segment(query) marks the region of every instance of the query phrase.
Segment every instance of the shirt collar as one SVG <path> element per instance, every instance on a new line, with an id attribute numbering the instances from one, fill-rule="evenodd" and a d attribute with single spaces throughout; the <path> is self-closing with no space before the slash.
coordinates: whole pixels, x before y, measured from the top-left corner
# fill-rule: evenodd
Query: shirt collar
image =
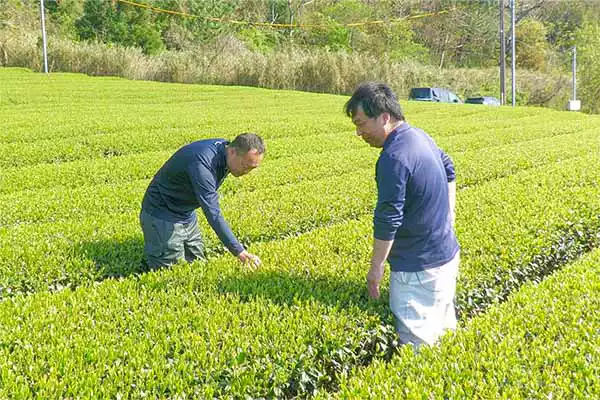
<path id="1" fill-rule="evenodd" d="M 394 139 L 394 138 L 410 129 L 410 124 L 409 126 L 408 122 L 405 121 L 397 127 L 391 132 L 390 133 L 384 142 L 383 147 L 384 151 Z"/>
<path id="2" fill-rule="evenodd" d="M 230 172 L 227 163 L 227 146 L 229 143 L 228 141 L 224 141 L 220 143 L 219 156 L 219 164 L 223 165 L 225 175 L 226 175 Z"/>

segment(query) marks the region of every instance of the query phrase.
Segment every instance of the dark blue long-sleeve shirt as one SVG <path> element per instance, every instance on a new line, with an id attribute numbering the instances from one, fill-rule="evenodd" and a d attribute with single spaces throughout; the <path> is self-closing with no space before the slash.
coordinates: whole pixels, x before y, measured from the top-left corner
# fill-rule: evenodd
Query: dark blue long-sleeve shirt
<path id="1" fill-rule="evenodd" d="M 454 166 L 449 156 L 445 154 L 425 132 L 403 123 L 388 135 L 376 165 L 376 179 L 378 191 L 378 200 L 374 215 L 374 235 L 376 239 L 394 242 L 387 260 L 390 264 L 392 271 L 414 272 L 443 265 L 451 260 L 460 249 L 451 222 L 449 206 L 448 183 L 455 180 Z"/>
<path id="2" fill-rule="evenodd" d="M 235 255 L 241 253 L 244 249 L 234 235 L 221 213 L 217 191 L 228 173 L 226 158 L 226 146 L 228 142 L 224 139 L 209 139 L 191 143 L 181 148 L 161 167 L 152 180 L 145 194 L 142 205 L 142 209 L 155 217 L 175 223 L 185 223 L 192 222 L 196 217 L 194 210 L 201 207 L 210 225 L 224 245 Z"/>

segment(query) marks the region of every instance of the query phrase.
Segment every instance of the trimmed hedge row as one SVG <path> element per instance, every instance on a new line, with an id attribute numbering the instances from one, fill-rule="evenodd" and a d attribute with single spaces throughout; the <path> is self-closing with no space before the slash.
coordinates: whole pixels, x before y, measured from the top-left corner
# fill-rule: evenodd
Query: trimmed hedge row
<path id="1" fill-rule="evenodd" d="M 0 182 L 0 194 L 60 187 L 64 189 L 110 184 L 114 185 L 144 179 L 148 182 L 164 162 L 172 155 L 171 151 L 161 151 L 127 155 L 106 159 L 85 160 L 56 164 L 42 164 L 20 168 L 9 169 L 3 173 L 3 178 Z M 341 150 L 330 152 L 317 152 L 305 154 L 292 154 L 272 160 L 269 153 L 260 167 L 241 179 L 227 178 L 219 190 L 221 194 L 232 193 L 244 190 L 253 190 L 267 188 L 273 186 L 297 183 L 302 181 L 320 179 L 370 167 L 374 168 L 377 153 L 369 148 L 363 147 L 359 149 Z"/>
<path id="2" fill-rule="evenodd" d="M 233 294 L 218 293 L 211 286 L 216 271 L 223 272 L 223 266 L 197 264 L 192 267 L 183 266 L 158 274 L 147 274 L 138 279 L 110 280 L 101 285 L 52 294 L 39 294 L 2 302 L 0 306 L 0 397 L 64 398 L 69 397 L 112 398 L 127 397 L 213 398 L 255 396 L 281 397 L 304 391 L 307 374 L 322 370 L 329 357 L 350 344 L 368 343 L 378 328 L 378 319 L 356 308 L 338 310 L 314 301 L 299 301 L 292 306 L 259 299 L 248 302 Z M 319 380 L 324 383 L 330 376 L 322 375 Z"/>
<path id="3" fill-rule="evenodd" d="M 193 141 L 205 138 L 220 137 L 230 138 L 236 135 L 235 131 L 224 132 L 212 131 L 199 131 L 193 128 L 170 130 L 166 129 L 148 130 L 136 130 L 125 133 L 101 133 L 81 138 L 71 138 L 59 140 L 42 140 L 30 145 L 24 145 L 20 143 L 0 144 L 0 166 L 5 170 L 12 168 L 19 168 L 41 164 L 54 164 L 85 160 L 108 159 L 126 155 L 160 151 L 171 148 L 173 153 L 177 148 Z M 267 140 L 267 151 L 272 159 L 301 154 L 303 149 L 316 153 L 353 148 L 363 148 L 362 144 L 352 138 L 350 134 L 329 133 L 325 135 L 303 136 Z"/>
<path id="4" fill-rule="evenodd" d="M 590 153 L 600 153 L 600 138 L 597 127 L 576 133 L 567 134 L 537 139 L 529 139 L 499 146 L 477 148 L 472 151 L 470 150 L 452 155 L 455 162 L 458 175 L 457 185 L 462 188 L 489 180 L 514 174 L 525 169 L 541 167 L 556 162 L 563 161 Z"/>
<path id="5" fill-rule="evenodd" d="M 210 137 L 221 137 L 230 138 L 243 131 L 256 131 L 266 138 L 269 157 L 274 159 L 285 156 L 364 147 L 362 143 L 354 137 L 349 121 L 342 116 L 331 122 L 324 120 L 315 125 L 314 118 L 298 116 L 303 122 L 295 122 L 293 126 L 285 125 L 285 121 L 276 121 L 266 126 L 258 127 L 248 123 L 238 127 L 215 125 L 208 128 L 191 123 L 187 126 L 180 128 L 173 128 L 166 124 L 151 128 L 135 127 L 114 132 L 106 131 L 102 128 L 95 129 L 93 134 L 59 139 L 47 139 L 28 144 L 18 143 L 0 143 L 0 165 L 3 169 L 20 168 L 45 163 L 51 164 L 71 162 L 79 160 L 91 160 L 172 149 L 172 151 L 190 142 Z M 484 129 L 477 122 L 471 126 L 477 130 L 469 134 L 468 127 L 458 121 L 456 129 L 464 133 L 448 136 L 449 126 L 433 128 L 427 131 L 438 139 L 438 144 L 450 153 L 475 150 L 480 148 L 507 144 L 593 129 L 599 122 L 591 117 L 582 121 L 575 121 L 570 124 L 558 125 L 554 120 L 544 123 L 517 125 L 510 128 L 502 128 Z M 282 129 L 289 134 L 287 137 L 280 133 Z M 280 132 L 275 137 L 271 132 Z M 336 123 L 341 128 L 335 129 Z M 417 121 L 414 125 L 421 127 Z M 328 126 L 325 130 L 321 125 Z"/>
<path id="6" fill-rule="evenodd" d="M 348 97 L 251 88 L 169 84 L 129 81 L 112 78 L 82 78 L 73 74 L 54 74 L 46 76 L 15 69 L 1 69 L 0 98 L 5 99 L 2 106 L 5 117 L 0 123 L 0 165 L 3 169 L 46 163 L 62 163 L 76 160 L 104 158 L 150 151 L 174 150 L 184 144 L 199 138 L 221 136 L 229 138 L 242 131 L 256 131 L 269 140 L 269 154 L 280 158 L 276 143 L 272 146 L 270 142 L 279 138 L 299 140 L 303 136 L 314 136 L 312 143 L 301 141 L 292 147 L 293 151 L 319 152 L 323 143 L 313 141 L 318 136 L 338 140 L 338 149 L 363 146 L 351 137 L 352 127 L 341 110 Z M 500 108 L 493 110 L 462 105 L 425 104 L 417 102 L 404 102 L 409 121 L 431 133 L 447 151 L 453 152 L 518 141 L 526 137 L 543 137 L 566 132 L 576 132 L 597 126 L 599 119 L 538 109 L 516 109 Z M 223 123 L 223 115 L 234 116 Z"/>
<path id="7" fill-rule="evenodd" d="M 582 399 L 600 398 L 600 295 L 600 250 L 596 250 L 540 283 L 528 283 L 504 303 L 490 308 L 486 314 L 471 320 L 454 334 L 445 335 L 439 346 L 427 348 L 416 354 L 406 347 L 388 363 L 377 361 L 367 368 L 359 370 L 349 379 L 342 379 L 339 392 L 336 396 L 323 392 L 316 398 L 375 398 L 379 399 L 484 398 L 529 399 L 533 398 Z"/>
<path id="8" fill-rule="evenodd" d="M 105 396 L 184 396 L 274 396 L 283 397 L 311 395 L 318 388 L 336 389 L 339 378 L 350 374 L 353 367 L 368 364 L 374 358 L 385 358 L 393 347 L 393 332 L 389 312 L 384 303 L 368 301 L 364 288 L 364 277 L 371 246 L 370 217 L 326 228 L 322 228 L 296 238 L 253 245 L 250 249 L 263 257 L 264 267 L 255 274 L 243 274 L 233 258 L 227 257 L 117 281 L 110 280 L 98 285 L 88 283 L 74 291 L 62 291 L 54 295 L 43 293 L 6 299 L 0 306 L 0 341 L 6 358 L 4 372 L 9 392 L 46 397 L 68 397 L 76 393 Z M 500 229 L 492 224 L 488 229 L 472 220 L 467 225 L 470 233 L 461 238 L 463 249 L 484 250 L 501 254 L 506 245 L 525 251 L 545 243 L 551 244 L 556 230 L 565 221 L 557 220 L 547 224 L 545 230 L 511 237 L 510 232 L 528 227 L 537 217 L 537 207 L 526 208 L 512 226 Z M 515 195 L 532 180 L 542 181 L 547 171 L 529 170 L 503 180 L 504 186 L 493 183 L 465 191 L 459 204 L 467 204 L 467 198 L 488 202 L 502 189 L 516 204 L 522 200 Z M 459 291 L 465 291 L 472 276 L 488 273 L 474 270 L 483 256 L 465 252 Z M 565 176 L 560 178 L 566 185 L 596 158 L 590 157 L 564 162 Z M 596 194 L 572 189 L 581 196 L 572 204 L 599 206 Z M 550 209 L 564 202 L 564 198 L 551 198 L 545 203 Z M 510 269 L 512 259 L 500 257 L 500 264 Z M 497 243 L 497 236 L 505 234 L 509 242 Z M 584 178 L 581 188 L 589 184 Z M 501 218 L 504 210 L 495 212 Z"/>
<path id="9" fill-rule="evenodd" d="M 112 163 L 105 161 L 100 165 L 105 168 L 94 168 L 94 164 L 77 163 L 75 170 L 68 168 L 58 169 L 63 173 L 49 180 L 50 188 L 25 193 L 29 201 L 23 201 L 23 193 L 19 191 L 13 194 L 0 196 L 0 226 L 21 223 L 43 222 L 47 220 L 58 221 L 88 215 L 130 211 L 134 213 L 138 210 L 141 196 L 146 187 L 148 178 L 124 184 L 98 184 L 92 188 L 82 186 L 65 193 L 64 186 L 56 185 L 57 179 L 64 180 L 75 175 L 71 182 L 85 180 L 101 182 L 114 179 L 119 182 L 128 178 L 135 178 L 148 173 L 146 168 L 153 163 L 146 157 L 119 158 Z M 359 185 L 355 180 L 366 174 L 365 180 L 371 178 L 375 154 L 368 149 L 354 151 L 305 156 L 274 160 L 271 165 L 244 179 L 227 179 L 222 192 L 226 194 L 237 193 L 241 188 L 248 190 L 265 187 L 265 194 L 249 194 L 252 203 L 259 204 L 275 197 L 270 191 L 310 191 L 310 187 L 305 187 L 305 177 L 326 179 L 324 184 L 330 186 L 326 178 L 332 175 L 349 174 L 350 180 L 342 179 L 341 186 L 333 177 L 331 182 L 337 192 L 345 190 L 356 193 L 371 191 L 372 185 Z M 464 171 L 459 185 L 463 187 L 487 180 L 511 174 L 527 168 L 600 151 L 600 138 L 595 131 L 586 131 L 576 135 L 564 135 L 558 138 L 530 141 L 521 144 L 480 150 L 476 153 L 464 153 L 455 157 L 457 169 Z M 162 152 L 154 160 L 154 167 L 150 171 L 155 171 L 168 156 Z M 16 187 L 13 183 L 19 179 L 18 174 L 9 175 L 4 187 Z M 269 188 L 294 181 L 300 182 L 300 186 Z M 110 178 L 109 168 L 117 171 L 114 178 Z M 247 207 L 235 207 L 249 213 Z M 40 177 L 38 185 L 45 181 Z M 328 208 L 337 206 L 333 202 Z M 84 166 L 89 172 L 85 175 Z M 233 203 L 239 201 L 235 196 Z M 43 168 L 49 171 L 58 170 Z M 353 190 L 354 185 L 360 186 Z"/>
<path id="10" fill-rule="evenodd" d="M 28 143 L 46 140 L 82 139 L 91 135 L 120 133 L 122 137 L 135 132 L 164 129 L 165 134 L 177 130 L 192 129 L 196 132 L 230 136 L 240 131 L 258 130 L 269 138 L 321 134 L 348 128 L 347 122 L 341 114 L 343 98 L 334 96 L 288 91 L 280 91 L 243 87 L 232 87 L 201 85 L 187 85 L 132 81 L 116 78 L 82 78 L 78 75 L 54 73 L 47 76 L 29 71 L 3 68 L 0 72 L 0 99 L 4 117 L 0 124 L 0 143 Z M 311 130 L 298 130 L 298 121 L 303 121 L 302 126 L 309 126 Z M 334 108 L 336 113 L 322 112 Z M 313 117 L 318 113 L 322 114 L 318 120 Z M 282 114 L 282 105 L 286 112 Z"/>
<path id="11" fill-rule="evenodd" d="M 135 249 L 141 254 L 141 241 L 137 218 L 141 198 L 146 185 L 144 180 L 124 185 L 99 185 L 94 188 L 77 188 L 67 192 L 61 187 L 51 190 L 29 192 L 25 201 L 23 192 L 2 196 L 0 219 L 6 226 L 0 229 L 0 267 L 3 271 L 1 286 L 16 292 L 42 290 L 49 287 L 77 285 L 90 279 L 135 271 L 139 263 L 139 256 L 118 256 L 121 252 Z M 372 166 L 348 174 L 290 185 L 276 186 L 256 191 L 243 190 L 224 194 L 222 202 L 227 218 L 244 243 L 269 240 L 297 234 L 319 227 L 370 214 L 375 200 Z M 459 238 L 477 237 L 477 231 L 460 232 L 463 226 L 493 233 L 502 217 L 495 208 L 498 199 L 497 192 L 526 197 L 539 198 L 540 207 L 545 207 L 543 197 L 525 192 L 505 179 L 489 184 L 463 199 L 463 194 L 473 189 L 459 192 Z M 524 262 L 512 255 L 510 262 L 498 267 L 500 276 L 515 263 L 522 265 L 541 248 L 537 246 L 524 253 L 517 249 L 499 255 L 483 249 L 480 265 L 498 264 L 494 259 L 507 254 L 527 255 Z M 547 173 L 547 168 L 569 171 L 576 177 L 580 168 L 585 169 L 590 159 L 579 160 L 573 159 L 574 166 L 567 169 L 558 164 L 532 169 L 530 175 L 525 174 L 523 179 L 532 180 Z M 222 247 L 203 218 L 198 218 L 206 237 L 209 254 L 222 252 Z M 526 238 L 534 225 L 544 221 L 538 219 L 523 228 L 510 229 L 503 225 L 497 235 L 513 235 L 518 232 Z M 548 212 L 560 213 L 565 203 L 557 199 L 548 204 Z M 505 198 L 502 206 L 517 211 L 522 208 L 521 200 L 515 201 Z M 481 172 L 480 179 L 485 180 L 500 173 L 491 163 L 487 174 Z M 485 210 L 481 210 L 481 198 L 484 193 L 490 204 Z M 551 224 L 545 235 L 555 230 L 562 232 L 562 225 Z M 475 286 L 490 294 L 489 284 Z M 558 183 L 551 181 L 548 191 L 556 190 Z M 472 297 L 485 297 L 485 294 L 475 294 L 471 289 Z M 473 214 L 462 220 L 462 214 Z M 572 190 L 580 186 L 568 184 Z M 586 198 L 585 190 L 579 197 Z M 529 246 L 528 238 L 522 245 Z M 547 247 L 554 242 L 544 242 Z M 111 262 L 111 252 L 116 256 Z M 557 216 L 557 221 L 566 220 Z M 322 187 L 329 187 L 324 193 Z"/>
<path id="12" fill-rule="evenodd" d="M 317 389 L 336 390 L 341 379 L 345 388 L 354 369 L 392 356 L 395 337 L 386 303 L 367 300 L 364 282 L 371 246 L 371 212 L 375 198 L 372 163 L 377 155 L 352 136 L 350 123 L 340 110 L 345 98 L 251 89 L 168 85 L 54 75 L 48 78 L 21 73 L 27 82 L 0 85 L 0 106 L 10 114 L 7 120 L 0 121 L 0 158 L 22 167 L 1 169 L 0 220 L 7 225 L 0 230 L 0 397 L 310 397 Z M 539 281 L 547 274 L 600 242 L 599 173 L 598 135 L 592 130 L 599 120 L 543 110 L 408 104 L 405 108 L 415 125 L 429 130 L 455 159 L 463 190 L 458 193 L 458 233 L 463 249 L 458 301 L 463 321 L 504 299 L 528 280 Z M 247 274 L 231 256 L 218 257 L 222 248 L 211 233 L 206 236 L 211 261 L 137 275 L 142 243 L 137 218 L 139 202 L 149 176 L 144 175 L 143 162 L 155 162 L 155 168 L 176 147 L 203 134 L 230 136 L 231 131 L 252 130 L 252 126 L 267 130 L 269 155 L 263 169 L 243 180 L 229 179 L 224 191 L 223 207 L 236 232 L 265 263 L 257 273 Z M 47 174 L 51 188 L 38 178 L 17 180 L 20 172 Z M 55 125 L 36 130 L 37 120 L 55 115 Z M 59 139 L 35 141 L 49 136 L 54 129 Z M 103 182 L 115 164 L 121 169 Z M 58 164 L 34 165 L 54 159 Z M 91 184 L 81 185 L 88 175 Z M 107 131 L 90 132 L 89 127 Z"/>
<path id="13" fill-rule="evenodd" d="M 73 187 L 104 184 L 116 184 L 126 181 L 151 178 L 153 174 L 171 154 L 171 150 L 123 155 L 119 157 L 112 157 L 53 164 L 42 164 L 4 170 L 0 182 L 0 194 L 50 187 Z M 451 154 L 460 173 L 459 185 L 464 186 L 488 179 L 507 175 L 523 169 L 576 156 L 581 152 L 600 151 L 599 139 L 595 128 L 583 132 L 538 139 L 523 138 L 520 142 L 471 150 Z M 358 141 L 354 141 L 362 146 L 350 148 L 321 146 L 313 152 L 301 154 L 293 153 L 282 148 L 283 141 L 277 139 L 268 143 L 269 152 L 263 166 L 258 170 L 240 180 L 228 179 L 221 189 L 222 193 L 241 188 L 256 188 L 336 175 L 353 170 L 372 168 L 377 153 L 372 149 L 366 148 Z M 306 146 L 315 138 L 311 137 L 308 142 L 297 142 L 293 145 Z"/>
<path id="14" fill-rule="evenodd" d="M 600 153 L 594 151 L 588 155 L 530 170 L 459 192 L 457 216 L 466 223 L 457 223 L 457 232 L 460 239 L 468 238 L 470 242 L 464 243 L 462 254 L 464 260 L 458 294 L 459 310 L 467 314 L 475 313 L 493 302 L 501 300 L 525 280 L 534 279 L 541 272 L 555 268 L 556 260 L 572 259 L 590 246 L 597 246 L 599 241 L 595 233 L 600 232 L 600 170 L 589 167 L 600 163 Z"/>

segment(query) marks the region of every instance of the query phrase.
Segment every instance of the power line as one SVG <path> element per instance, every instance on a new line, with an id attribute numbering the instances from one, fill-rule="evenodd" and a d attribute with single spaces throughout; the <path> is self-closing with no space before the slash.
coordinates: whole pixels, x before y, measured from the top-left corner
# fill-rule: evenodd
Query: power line
<path id="1" fill-rule="evenodd" d="M 242 25 L 268 27 L 275 28 L 330 28 L 332 25 L 318 24 L 296 24 L 274 23 L 256 22 L 242 21 L 223 18 L 201 16 L 178 11 L 164 9 L 147 4 L 128 0 L 113 0 L 113 4 L 117 2 L 132 6 L 150 10 L 154 12 L 180 16 L 188 18 L 201 19 L 206 21 L 213 22 L 236 25 Z M 349 27 L 355 27 L 369 25 L 392 24 L 401 22 L 407 20 L 417 19 L 445 14 L 456 10 L 457 6 L 451 9 L 434 12 L 412 15 L 389 20 L 379 20 L 365 21 L 353 23 L 341 24 L 336 26 Z"/>

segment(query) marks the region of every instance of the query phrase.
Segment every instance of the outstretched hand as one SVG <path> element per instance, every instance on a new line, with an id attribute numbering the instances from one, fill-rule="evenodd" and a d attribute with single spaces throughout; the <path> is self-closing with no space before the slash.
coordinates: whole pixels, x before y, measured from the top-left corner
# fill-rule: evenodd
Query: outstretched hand
<path id="1" fill-rule="evenodd" d="M 367 276 L 367 289 L 370 297 L 375 300 L 379 299 L 380 295 L 380 283 L 382 279 L 384 271 L 384 264 L 377 265 L 372 265 L 370 270 Z"/>
<path id="2" fill-rule="evenodd" d="M 245 250 L 244 250 L 237 256 L 240 261 L 241 262 L 252 270 L 256 270 L 261 264 L 261 261 L 259 257 L 250 253 Z"/>

